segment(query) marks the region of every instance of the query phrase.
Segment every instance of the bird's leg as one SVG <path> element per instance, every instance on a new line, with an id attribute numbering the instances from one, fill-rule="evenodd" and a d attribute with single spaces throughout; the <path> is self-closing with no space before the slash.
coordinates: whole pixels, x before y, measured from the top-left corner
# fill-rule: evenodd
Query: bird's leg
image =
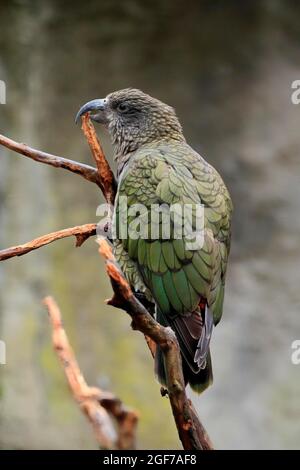
<path id="1" fill-rule="evenodd" d="M 161 396 L 163 397 L 167 396 L 168 398 L 168 390 L 166 388 L 162 386 L 160 389 Z"/>
<path id="2" fill-rule="evenodd" d="M 145 293 L 144 293 L 140 291 L 135 291 L 137 292 L 134 292 L 135 297 L 139 300 L 142 304 L 153 317 L 155 316 L 155 305 L 153 302 L 149 301 Z"/>

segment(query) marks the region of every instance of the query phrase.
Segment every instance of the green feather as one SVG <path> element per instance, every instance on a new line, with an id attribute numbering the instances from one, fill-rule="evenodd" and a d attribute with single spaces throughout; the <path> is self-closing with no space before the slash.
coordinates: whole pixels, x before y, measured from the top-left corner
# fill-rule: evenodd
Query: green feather
<path id="1" fill-rule="evenodd" d="M 161 256 L 160 259 L 159 268 L 159 272 L 161 273 L 165 273 L 168 269 L 167 265 L 166 264 L 163 256 Z"/>
<path id="2" fill-rule="evenodd" d="M 161 255 L 161 242 L 157 240 L 150 244 L 150 267 L 152 271 L 156 273 L 157 272 L 159 271 L 159 267 Z"/>
<path id="3" fill-rule="evenodd" d="M 168 314 L 170 310 L 170 306 L 168 298 L 165 291 L 163 282 L 162 277 L 156 274 L 152 273 L 152 279 L 153 295 L 159 306 L 162 311 Z"/>
<path id="4" fill-rule="evenodd" d="M 194 267 L 198 272 L 201 276 L 203 278 L 208 282 L 210 282 L 212 273 L 211 267 L 210 269 L 203 261 L 200 256 L 198 252 L 195 252 L 192 259 L 192 263 Z"/>
<path id="5" fill-rule="evenodd" d="M 138 245 L 139 239 L 134 239 L 130 237 L 129 239 L 128 237 L 128 251 L 129 257 L 135 259 L 137 255 Z"/>
<path id="6" fill-rule="evenodd" d="M 207 196 L 211 194 L 211 184 L 204 183 L 203 181 L 198 181 L 196 184 L 197 190 L 200 196 Z"/>
<path id="7" fill-rule="evenodd" d="M 221 214 L 219 213 L 215 210 L 211 208 L 205 208 L 204 211 L 205 216 L 209 222 L 213 223 L 211 224 L 216 224 L 220 222 L 221 218 Z"/>
<path id="8" fill-rule="evenodd" d="M 174 270 L 176 270 L 176 271 L 181 269 L 182 267 L 182 262 L 179 261 L 176 255 L 175 254 L 174 263 Z"/>
<path id="9" fill-rule="evenodd" d="M 155 172 L 155 176 L 159 181 L 163 179 L 163 178 L 168 176 L 168 167 L 165 162 L 162 161 L 157 164 L 154 174 Z"/>
<path id="10" fill-rule="evenodd" d="M 136 194 L 137 190 L 137 188 L 136 187 L 131 185 L 132 186 L 126 185 L 126 195 L 130 196 Z"/>
<path id="11" fill-rule="evenodd" d="M 174 269 L 175 263 L 175 256 L 174 249 L 171 242 L 167 241 L 163 241 L 162 244 L 162 251 L 164 259 L 168 268 L 173 269 Z"/>
<path id="12" fill-rule="evenodd" d="M 150 255 L 151 243 L 149 241 L 145 241 L 146 251 L 146 264 L 148 267 L 150 271 L 151 269 L 151 253 Z"/>
<path id="13" fill-rule="evenodd" d="M 184 240 L 182 239 L 175 239 L 173 242 L 173 246 L 176 254 L 178 258 L 182 261 L 185 260 L 186 257 L 185 252 Z"/>
<path id="14" fill-rule="evenodd" d="M 183 311 L 183 305 L 178 296 L 175 289 L 171 273 L 170 271 L 167 271 L 162 277 L 165 290 L 170 303 L 175 311 L 179 313 Z"/>
<path id="15" fill-rule="evenodd" d="M 191 300 L 190 293 L 188 285 L 188 281 L 185 273 L 183 269 L 179 271 L 175 272 L 172 273 L 172 277 L 175 288 L 178 296 L 180 300 L 186 308 L 188 311 L 191 307 L 192 302 Z"/>
<path id="16" fill-rule="evenodd" d="M 220 284 L 215 301 L 212 305 L 213 316 L 215 325 L 219 322 L 222 316 L 223 307 L 224 297 L 224 285 L 222 284 Z"/>
<path id="17" fill-rule="evenodd" d="M 209 254 L 202 250 L 201 249 L 198 253 L 201 258 L 204 262 L 209 268 L 212 268 L 213 262 L 213 258 L 211 254 Z"/>
<path id="18" fill-rule="evenodd" d="M 189 282 L 188 285 L 190 293 L 191 301 L 191 311 L 195 310 L 197 307 L 199 303 L 200 297 L 198 292 L 196 292 L 196 291 Z"/>
<path id="19" fill-rule="evenodd" d="M 194 267 L 192 263 L 189 263 L 183 267 L 189 281 L 194 289 L 200 294 L 205 297 L 207 297 L 207 296 L 209 285 L 201 276 L 198 272 Z"/>
<path id="20" fill-rule="evenodd" d="M 138 263 L 142 265 L 145 264 L 146 252 L 146 244 L 145 240 L 141 239 L 139 239 L 138 248 Z"/>
<path id="21" fill-rule="evenodd" d="M 167 178 L 165 178 L 159 183 L 157 187 L 156 192 L 158 196 L 161 200 L 162 201 L 168 204 L 172 204 L 174 196 L 173 195 L 170 191 L 169 184 L 169 182 Z"/>

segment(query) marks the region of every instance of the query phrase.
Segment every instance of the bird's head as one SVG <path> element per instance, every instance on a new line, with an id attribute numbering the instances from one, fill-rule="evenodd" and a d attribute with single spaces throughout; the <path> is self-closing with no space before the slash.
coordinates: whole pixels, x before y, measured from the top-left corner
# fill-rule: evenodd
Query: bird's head
<path id="1" fill-rule="evenodd" d="M 91 119 L 103 125 L 107 128 L 114 146 L 117 157 L 135 151 L 141 146 L 149 143 L 153 141 L 174 139 L 172 140 L 184 141 L 181 126 L 173 108 L 162 102 L 148 95 L 137 89 L 128 88 L 111 93 L 105 99 L 97 99 L 90 101 L 81 107 L 76 117 L 76 123 L 81 116 L 89 112 L 91 113 Z"/>

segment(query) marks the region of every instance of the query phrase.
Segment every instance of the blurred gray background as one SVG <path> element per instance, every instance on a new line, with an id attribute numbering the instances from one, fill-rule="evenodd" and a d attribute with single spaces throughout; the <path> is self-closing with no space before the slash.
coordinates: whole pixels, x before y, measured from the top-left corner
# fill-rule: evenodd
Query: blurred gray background
<path id="1" fill-rule="evenodd" d="M 220 171 L 231 192 L 235 207 L 232 248 L 223 320 L 215 331 L 212 343 L 215 383 L 203 395 L 195 398 L 200 415 L 218 449 L 300 448 L 300 367 L 291 364 L 291 342 L 300 337 L 299 308 L 300 219 L 299 214 L 300 184 L 300 106 L 291 104 L 291 82 L 300 78 L 300 2 L 269 0 L 255 1 L 104 0 L 98 1 L 6 1 L 0 0 L 0 78 L 7 83 L 7 105 L 0 105 L 0 131 L 14 139 L 53 153 L 90 163 L 91 157 L 79 127 L 74 125 L 74 115 L 83 102 L 127 86 L 138 87 L 176 107 L 189 143 Z M 47 294 L 53 294 L 61 306 L 65 325 L 87 380 L 113 390 L 128 404 L 137 407 L 141 413 L 138 444 L 140 448 L 175 448 L 179 446 L 167 399 L 162 399 L 153 376 L 152 362 L 141 335 L 131 331 L 128 316 L 102 304 L 111 291 L 94 240 L 90 239 L 79 249 L 74 249 L 73 240 L 67 238 L 23 257 L 3 262 L 0 267 L 0 338 L 7 343 L 7 365 L 0 367 L 0 448 L 26 449 L 55 448 L 97 448 L 92 431 L 69 394 L 61 368 L 52 350 L 48 319 L 40 300 Z M 94 213 L 101 199 L 97 187 L 70 173 L 41 165 L 0 148 L 0 248 L 24 242 L 49 231 L 98 220 Z M 98 129 L 107 155 L 111 156 L 111 148 L 106 135 Z"/>

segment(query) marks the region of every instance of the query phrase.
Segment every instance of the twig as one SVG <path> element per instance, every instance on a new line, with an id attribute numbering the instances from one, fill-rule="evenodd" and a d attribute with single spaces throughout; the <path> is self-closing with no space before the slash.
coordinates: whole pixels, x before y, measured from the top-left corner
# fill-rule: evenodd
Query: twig
<path id="1" fill-rule="evenodd" d="M 212 445 L 205 430 L 186 395 L 179 346 L 174 332 L 169 328 L 165 328 L 156 321 L 134 295 L 123 274 L 117 264 L 107 241 L 103 238 L 98 240 L 100 246 L 99 251 L 106 261 L 106 270 L 111 282 L 114 293 L 113 298 L 107 301 L 108 304 L 124 310 L 132 317 L 132 328 L 140 331 L 161 347 L 165 360 L 168 393 L 179 436 L 185 450 L 206 449 L 212 449 Z"/>
<path id="2" fill-rule="evenodd" d="M 117 186 L 115 178 L 113 173 L 106 159 L 102 148 L 88 113 L 82 116 L 82 129 L 87 140 L 93 156 L 97 166 L 99 179 L 100 183 L 100 187 L 107 202 L 113 206 L 116 194 Z"/>
<path id="3" fill-rule="evenodd" d="M 11 247 L 0 251 L 0 261 L 3 261 L 13 257 L 20 256 L 24 255 L 29 252 L 51 243 L 56 240 L 72 236 L 76 236 L 76 247 L 81 246 L 87 238 L 91 236 L 96 234 L 97 224 L 91 223 L 93 224 L 86 224 L 65 229 L 50 233 L 42 236 L 24 244 Z"/>
<path id="4" fill-rule="evenodd" d="M 111 393 L 100 390 L 98 387 L 92 387 L 88 386 L 82 374 L 62 324 L 60 311 L 57 304 L 52 297 L 45 297 L 44 303 L 48 310 L 49 315 L 52 327 L 52 339 L 54 348 L 62 364 L 70 389 L 75 400 L 78 404 L 93 426 L 97 440 L 101 448 L 112 449 L 135 449 L 136 429 L 138 421 L 138 416 L 137 412 L 126 407 L 120 400 Z M 114 417 L 117 423 L 117 432 L 111 418 Z"/>
<path id="5" fill-rule="evenodd" d="M 96 184 L 101 188 L 101 183 L 99 179 L 99 175 L 97 169 L 91 166 L 71 160 L 58 156 L 43 152 L 36 149 L 30 147 L 23 143 L 19 143 L 11 139 L 0 134 L 0 145 L 5 147 L 29 158 L 41 163 L 47 164 L 54 167 L 61 168 L 65 169 L 74 173 L 78 174 L 87 180 Z"/>

